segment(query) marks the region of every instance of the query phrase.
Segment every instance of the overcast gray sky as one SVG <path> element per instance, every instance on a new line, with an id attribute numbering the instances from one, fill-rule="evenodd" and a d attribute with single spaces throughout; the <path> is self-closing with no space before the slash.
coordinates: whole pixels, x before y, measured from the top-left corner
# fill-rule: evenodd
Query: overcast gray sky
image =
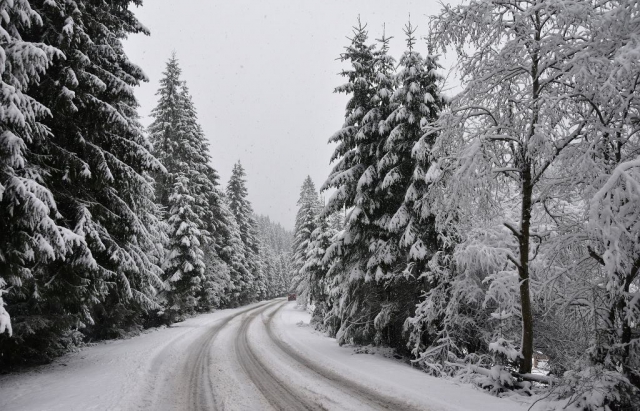
<path id="1" fill-rule="evenodd" d="M 344 81 L 338 74 L 343 65 L 336 59 L 348 43 L 347 37 L 359 14 L 368 25 L 370 38 L 379 38 L 385 23 L 387 34 L 395 37 L 391 44 L 391 54 L 398 59 L 404 50 L 403 28 L 410 14 L 420 36 L 427 35 L 427 16 L 438 12 L 441 6 L 437 0 L 406 1 L 370 0 L 232 0 L 146 0 L 143 7 L 136 9 L 136 15 L 151 32 L 151 36 L 135 35 L 125 42 L 125 47 L 131 59 L 143 68 L 150 80 L 137 91 L 143 125 L 149 125 L 149 114 L 157 102 L 155 94 L 169 55 L 175 50 L 198 111 L 200 122 L 210 142 L 212 163 L 221 176 L 221 184 L 226 187 L 233 163 L 240 159 L 247 172 L 249 198 L 256 212 L 267 215 L 289 229 L 293 227 L 299 190 L 305 177 L 309 174 L 319 188 L 329 174 L 332 149 L 326 141 L 342 124 L 347 97 L 333 93 L 333 89 Z M 425 53 L 426 49 L 423 41 L 419 48 Z"/>

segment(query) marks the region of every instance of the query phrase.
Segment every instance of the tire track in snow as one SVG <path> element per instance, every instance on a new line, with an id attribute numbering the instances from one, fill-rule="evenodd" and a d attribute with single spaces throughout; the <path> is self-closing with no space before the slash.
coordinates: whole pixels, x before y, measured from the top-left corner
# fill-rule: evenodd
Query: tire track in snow
<path id="1" fill-rule="evenodd" d="M 374 409 L 378 409 L 400 411 L 412 411 L 417 409 L 404 402 L 384 395 L 373 389 L 353 381 L 304 357 L 281 339 L 275 335 L 272 326 L 272 321 L 276 314 L 285 306 L 287 302 L 284 303 L 269 315 L 265 324 L 267 332 L 270 338 L 280 350 L 297 362 L 305 367 L 311 372 L 326 380 L 335 388 L 342 391 L 348 390 L 349 394 L 356 395 L 365 404 Z"/>
<path id="2" fill-rule="evenodd" d="M 299 390 L 286 384 L 276 375 L 268 369 L 251 348 L 247 336 L 247 332 L 250 324 L 255 319 L 257 315 L 267 310 L 272 304 L 258 311 L 251 314 L 244 319 L 240 329 L 236 337 L 236 345 L 237 357 L 243 370 L 271 405 L 277 410 L 324 410 L 324 408 L 314 402 Z"/>
<path id="3" fill-rule="evenodd" d="M 188 410 L 197 411 L 211 409 L 219 409 L 214 391 L 210 363 L 211 351 L 210 353 L 211 346 L 220 331 L 234 319 L 247 313 L 261 308 L 265 309 L 279 302 L 279 301 L 260 305 L 256 307 L 249 308 L 227 317 L 211 328 L 208 332 L 193 343 L 191 352 L 186 362 L 185 367 L 189 370 L 188 379 Z"/>

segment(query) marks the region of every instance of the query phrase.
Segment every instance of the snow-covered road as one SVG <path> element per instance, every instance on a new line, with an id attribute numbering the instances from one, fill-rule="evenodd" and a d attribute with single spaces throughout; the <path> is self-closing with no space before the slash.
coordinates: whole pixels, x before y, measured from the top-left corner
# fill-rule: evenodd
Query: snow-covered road
<path id="1" fill-rule="evenodd" d="M 338 346 L 334 340 L 314 331 L 308 326 L 309 314 L 280 299 L 198 316 L 173 326 L 130 339 L 99 344 L 63 358 L 51 365 L 28 372 L 0 377 L 0 410 L 272 410 L 416 410 L 445 411 L 478 410 L 512 411 L 526 410 L 529 405 L 509 399 L 498 399 L 469 386 L 431 377 L 398 361 L 380 355 L 356 354 L 353 348 Z"/>

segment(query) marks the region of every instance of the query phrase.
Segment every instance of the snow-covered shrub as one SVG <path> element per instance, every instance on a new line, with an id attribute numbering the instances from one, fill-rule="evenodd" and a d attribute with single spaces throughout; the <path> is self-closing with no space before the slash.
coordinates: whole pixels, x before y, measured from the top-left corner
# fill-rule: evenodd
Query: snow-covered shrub
<path id="1" fill-rule="evenodd" d="M 552 389 L 548 399 L 547 410 L 592 411 L 635 410 L 640 401 L 640 393 L 637 388 L 633 387 L 620 372 L 608 370 L 600 365 L 590 365 L 586 363 L 582 363 L 573 370 L 567 371 L 560 380 L 557 386 Z"/>

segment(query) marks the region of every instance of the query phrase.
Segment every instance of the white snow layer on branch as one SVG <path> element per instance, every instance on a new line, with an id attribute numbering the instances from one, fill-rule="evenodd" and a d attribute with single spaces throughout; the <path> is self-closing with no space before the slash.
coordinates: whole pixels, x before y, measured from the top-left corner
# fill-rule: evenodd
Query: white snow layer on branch
<path id="1" fill-rule="evenodd" d="M 0 289 L 0 334 L 2 334 L 6 331 L 11 338 L 12 334 L 12 329 L 10 317 L 8 313 L 4 307 L 5 304 L 3 300 L 2 295 L 8 291 Z M 4 281 L 0 280 L 1 283 L 0 286 L 4 285 Z"/>
<path id="2" fill-rule="evenodd" d="M 602 257 L 605 264 L 605 268 L 611 275 L 615 276 L 616 271 L 630 263 L 623 261 L 626 257 L 635 255 L 640 248 L 640 244 L 636 240 L 640 234 L 640 175 L 640 156 L 635 159 L 619 164 L 602 188 L 595 194 L 590 203 L 590 227 L 593 233 L 600 237 L 607 246 Z"/>

